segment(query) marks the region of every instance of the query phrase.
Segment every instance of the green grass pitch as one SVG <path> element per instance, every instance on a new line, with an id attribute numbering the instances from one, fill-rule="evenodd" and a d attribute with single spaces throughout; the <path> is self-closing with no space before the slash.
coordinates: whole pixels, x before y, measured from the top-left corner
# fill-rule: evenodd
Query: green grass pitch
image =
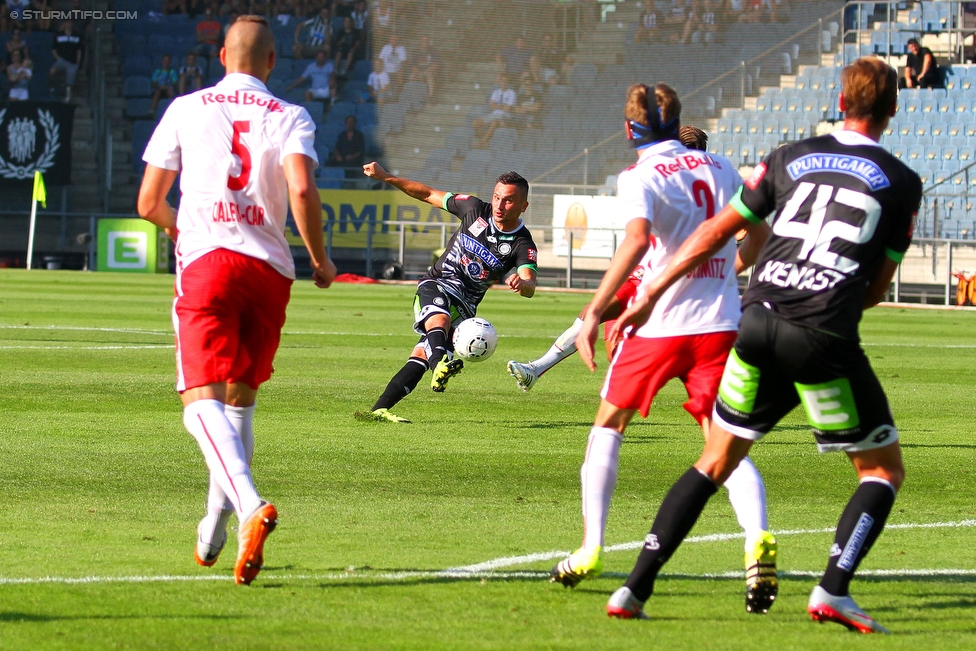
<path id="1" fill-rule="evenodd" d="M 606 364 L 592 375 L 573 357 L 523 395 L 506 372 L 505 361 L 540 355 L 585 304 L 587 295 L 543 292 L 529 301 L 502 291 L 490 292 L 480 311 L 502 335 L 493 359 L 469 366 L 438 396 L 422 385 L 395 410 L 414 424 L 360 423 L 352 414 L 370 406 L 413 345 L 411 286 L 342 286 L 317 291 L 308 281 L 296 283 L 274 378 L 261 391 L 256 419 L 255 479 L 260 492 L 278 506 L 282 520 L 266 547 L 266 569 L 250 588 L 232 584 L 233 540 L 214 569 L 199 568 L 192 560 L 195 526 L 203 510 L 207 480 L 201 454 L 182 426 L 174 379 L 170 320 L 172 277 L 3 270 L 0 274 L 0 614 L 0 649 L 598 649 L 813 649 L 836 648 L 972 649 L 976 644 L 976 508 L 973 378 L 976 374 L 976 313 L 878 308 L 867 313 L 861 329 L 866 348 L 891 401 L 902 436 L 908 477 L 885 531 L 851 589 L 861 605 L 895 634 L 869 638 L 808 620 L 805 600 L 825 562 L 833 527 L 857 480 L 843 454 L 819 455 L 800 413 L 794 413 L 753 452 L 767 484 L 771 525 L 780 535 L 781 596 L 765 618 L 744 612 L 741 572 L 741 539 L 689 542 L 677 551 L 647 608 L 651 622 L 609 620 L 603 606 L 637 556 L 633 549 L 609 553 L 604 576 L 568 591 L 545 581 L 554 560 L 505 564 L 471 578 L 441 572 L 501 558 L 575 549 L 580 541 L 579 468 Z M 683 388 L 673 383 L 661 394 L 647 421 L 636 421 L 627 433 L 607 536 L 610 545 L 642 540 L 666 489 L 700 454 L 702 434 L 682 409 Z M 692 536 L 739 531 L 723 491 L 708 506 Z"/>

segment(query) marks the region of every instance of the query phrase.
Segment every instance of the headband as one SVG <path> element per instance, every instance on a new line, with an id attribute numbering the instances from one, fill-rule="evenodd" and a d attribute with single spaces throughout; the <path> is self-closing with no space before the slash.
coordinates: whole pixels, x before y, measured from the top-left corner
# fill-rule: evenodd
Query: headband
<path id="1" fill-rule="evenodd" d="M 667 123 L 663 123 L 663 110 L 659 106 L 656 111 L 647 111 L 651 124 L 647 125 L 631 120 L 627 120 L 628 136 L 631 140 L 635 149 L 641 149 L 660 141 L 678 138 L 679 118 L 675 117 Z"/>

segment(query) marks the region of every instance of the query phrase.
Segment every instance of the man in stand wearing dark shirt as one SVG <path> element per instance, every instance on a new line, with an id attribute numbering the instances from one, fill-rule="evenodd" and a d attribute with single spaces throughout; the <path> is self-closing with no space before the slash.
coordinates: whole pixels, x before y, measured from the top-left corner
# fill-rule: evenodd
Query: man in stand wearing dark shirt
<path id="1" fill-rule="evenodd" d="M 903 78 L 900 87 L 915 88 L 942 88 L 941 76 L 939 72 L 939 67 L 931 50 L 925 47 L 921 47 L 918 41 L 913 38 L 908 41 L 907 46 L 909 52 Z"/>
<path id="2" fill-rule="evenodd" d="M 74 33 L 72 20 L 66 20 L 61 27 L 61 33 L 56 34 L 53 51 L 55 60 L 50 70 L 50 77 L 55 83 L 62 82 L 64 86 L 64 101 L 68 102 L 71 98 L 71 88 L 75 81 L 82 55 L 82 43 L 81 36 Z"/>
<path id="3" fill-rule="evenodd" d="M 365 138 L 363 132 L 356 128 L 357 122 L 355 116 L 348 116 L 345 121 L 346 129 L 338 135 L 335 145 L 328 162 L 328 166 L 351 167 L 362 165 L 365 148 Z"/>

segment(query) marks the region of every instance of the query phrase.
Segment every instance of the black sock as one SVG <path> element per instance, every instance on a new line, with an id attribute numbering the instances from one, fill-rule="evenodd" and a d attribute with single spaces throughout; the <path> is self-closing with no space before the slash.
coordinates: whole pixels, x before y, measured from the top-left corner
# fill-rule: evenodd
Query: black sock
<path id="1" fill-rule="evenodd" d="M 862 482 L 848 503 L 839 521 L 827 568 L 819 585 L 829 593 L 836 596 L 845 596 L 849 594 L 849 584 L 860 562 L 864 558 L 883 529 L 895 499 L 895 492 L 892 486 L 886 482 L 869 480 Z"/>
<path id="2" fill-rule="evenodd" d="M 447 352 L 447 332 L 442 328 L 431 328 L 426 334 L 428 353 L 427 363 L 430 369 L 435 369 L 439 361 L 444 357 Z"/>
<path id="3" fill-rule="evenodd" d="M 417 385 L 428 369 L 427 362 L 421 358 L 411 356 L 403 367 L 391 380 L 383 393 L 371 409 L 374 411 L 381 408 L 391 408 L 410 393 Z"/>
<path id="4" fill-rule="evenodd" d="M 633 570 L 625 583 L 639 601 L 646 601 L 653 592 L 654 582 L 660 570 L 691 530 L 711 496 L 717 492 L 717 486 L 707 477 L 695 468 L 690 468 L 673 486 L 663 501 Z"/>

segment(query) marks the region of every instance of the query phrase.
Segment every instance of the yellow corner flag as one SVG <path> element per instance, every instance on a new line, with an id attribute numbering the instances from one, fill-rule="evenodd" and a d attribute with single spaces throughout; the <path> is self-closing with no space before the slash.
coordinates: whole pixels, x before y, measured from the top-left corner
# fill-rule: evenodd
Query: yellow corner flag
<path id="1" fill-rule="evenodd" d="M 35 171 L 34 176 L 32 199 L 33 202 L 40 202 L 46 210 L 46 189 L 43 177 L 40 171 Z"/>

